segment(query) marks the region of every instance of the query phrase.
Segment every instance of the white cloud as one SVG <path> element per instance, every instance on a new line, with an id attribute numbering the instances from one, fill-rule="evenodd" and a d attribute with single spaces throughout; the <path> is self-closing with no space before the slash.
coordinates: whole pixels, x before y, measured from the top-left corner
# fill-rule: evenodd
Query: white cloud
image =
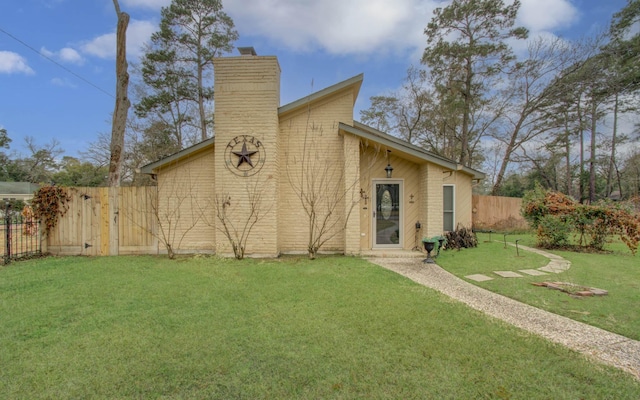
<path id="1" fill-rule="evenodd" d="M 292 50 L 310 52 L 320 49 L 332 54 L 346 55 L 397 54 L 410 53 L 412 58 L 418 58 L 426 44 L 423 32 L 436 7 L 446 7 L 448 3 L 436 0 L 275 0 L 245 0 L 225 2 L 225 9 L 234 20 L 242 40 L 243 36 L 263 36 L 277 45 L 282 45 Z M 547 33 L 570 26 L 580 17 L 579 12 L 570 0 L 522 0 L 517 23 L 530 29 L 532 36 Z M 160 3 L 162 0 L 128 0 L 135 3 Z"/>
<path id="2" fill-rule="evenodd" d="M 20 55 L 16 53 L 8 51 L 0 51 L 0 73 L 12 74 L 13 73 L 22 73 L 28 75 L 35 74 L 34 70 L 29 66 L 26 59 Z"/>
<path id="3" fill-rule="evenodd" d="M 55 52 L 42 47 L 40 51 L 41 54 L 49 58 L 55 59 L 65 63 L 80 65 L 84 64 L 85 60 L 75 49 L 67 47 L 63 48 L 59 51 Z"/>
<path id="4" fill-rule="evenodd" d="M 127 53 L 128 57 L 139 58 L 143 53 L 142 49 L 145 42 L 149 40 L 153 32 L 157 31 L 157 26 L 153 23 L 149 21 L 131 20 L 126 32 L 127 38 Z M 85 43 L 80 46 L 82 52 L 88 54 L 101 58 L 115 58 L 116 50 L 116 32 L 104 34 L 95 38 L 90 41 Z"/>
<path id="5" fill-rule="evenodd" d="M 170 6 L 171 0 L 122 0 L 122 8 L 145 8 L 154 10 L 158 10 L 162 7 Z"/>
<path id="6" fill-rule="evenodd" d="M 75 64 L 80 64 L 84 63 L 84 60 L 82 56 L 74 49 L 66 47 L 66 48 L 61 49 L 59 52 L 59 56 L 61 60 L 67 62 Z"/>
<path id="7" fill-rule="evenodd" d="M 51 58 L 55 57 L 55 53 L 49 50 L 44 47 L 42 47 L 40 51 L 40 52 L 43 56 Z"/>
<path id="8" fill-rule="evenodd" d="M 423 43 L 423 30 L 437 4 L 433 1 L 407 0 L 396 0 L 392 2 L 388 0 L 325 0 L 321 1 L 303 0 L 245 0 L 241 2 L 227 2 L 225 9 L 233 19 L 241 35 L 262 35 L 276 43 L 297 51 L 311 51 L 323 49 L 332 54 L 376 54 L 412 50 Z"/>
<path id="9" fill-rule="evenodd" d="M 533 32 L 550 31 L 568 27 L 578 19 L 579 15 L 578 9 L 568 0 L 522 0 L 518 16 L 518 23 L 528 28 Z"/>

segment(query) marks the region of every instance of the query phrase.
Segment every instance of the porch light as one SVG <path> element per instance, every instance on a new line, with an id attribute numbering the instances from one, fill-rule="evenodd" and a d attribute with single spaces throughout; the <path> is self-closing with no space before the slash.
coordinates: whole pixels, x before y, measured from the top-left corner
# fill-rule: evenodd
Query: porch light
<path id="1" fill-rule="evenodd" d="M 393 168 L 392 168 L 389 163 L 385 169 L 386 173 L 386 177 L 388 178 L 392 178 L 392 174 Z"/>
<path id="2" fill-rule="evenodd" d="M 387 166 L 385 169 L 386 173 L 386 177 L 390 179 L 391 177 L 392 179 L 392 173 L 393 169 L 390 164 L 390 154 L 391 150 L 387 150 L 387 154 L 389 161 Z"/>

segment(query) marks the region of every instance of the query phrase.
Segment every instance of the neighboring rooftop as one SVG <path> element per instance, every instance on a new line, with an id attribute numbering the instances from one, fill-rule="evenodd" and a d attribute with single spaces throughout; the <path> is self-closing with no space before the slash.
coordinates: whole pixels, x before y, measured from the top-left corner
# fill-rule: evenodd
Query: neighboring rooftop
<path id="1" fill-rule="evenodd" d="M 21 195 L 32 194 L 40 188 L 40 185 L 28 182 L 0 182 L 0 195 L 3 196 L 15 194 L 16 195 Z"/>

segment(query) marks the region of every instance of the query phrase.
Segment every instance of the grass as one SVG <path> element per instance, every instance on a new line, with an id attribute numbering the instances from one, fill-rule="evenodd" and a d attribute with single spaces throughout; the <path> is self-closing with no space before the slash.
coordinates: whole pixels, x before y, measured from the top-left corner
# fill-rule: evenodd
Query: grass
<path id="1" fill-rule="evenodd" d="M 420 285 L 357 258 L 327 257 L 312 261 L 300 258 L 236 261 L 205 257 L 184 258 L 173 262 L 163 258 L 143 257 L 57 258 L 23 261 L 0 269 L 0 398 L 177 398 L 315 399 L 320 398 L 513 398 L 596 398 L 639 399 L 640 383 L 626 373 L 591 362 L 576 353 L 485 316 Z"/>
<path id="2" fill-rule="evenodd" d="M 490 281 L 481 282 L 469 281 L 474 284 L 517 300 L 636 340 L 640 340 L 640 320 L 637 309 L 634 305 L 640 304 L 640 272 L 638 255 L 633 256 L 623 243 L 616 242 L 608 244 L 606 253 L 579 253 L 567 251 L 549 251 L 571 261 L 571 268 L 565 272 L 543 276 L 529 276 L 525 275 L 521 278 L 500 278 L 492 272 L 500 269 L 515 271 L 522 269 L 543 267 L 549 260 L 536 254 L 521 250 L 520 257 L 516 257 L 516 250 L 511 245 L 504 249 L 504 244 L 494 240 L 504 240 L 502 235 L 492 234 L 494 242 L 488 242 L 488 234 L 478 234 L 479 246 L 475 249 L 466 249 L 462 251 L 442 252 L 437 263 L 449 271 L 462 278 L 467 275 L 480 273 L 497 278 Z M 558 281 L 607 290 L 609 294 L 603 297 L 576 298 L 555 290 L 533 286 L 531 282 Z M 520 238 L 520 244 L 535 247 L 535 236 L 529 234 L 507 235 L 507 241 L 512 242 Z"/>

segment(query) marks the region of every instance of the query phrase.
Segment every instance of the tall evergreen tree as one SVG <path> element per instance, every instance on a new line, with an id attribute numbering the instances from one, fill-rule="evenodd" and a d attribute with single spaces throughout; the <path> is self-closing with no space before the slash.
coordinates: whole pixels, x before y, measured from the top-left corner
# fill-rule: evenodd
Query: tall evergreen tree
<path id="1" fill-rule="evenodd" d="M 640 33 L 634 28 L 640 21 L 640 0 L 628 0 L 627 5 L 613 16 L 609 32 L 611 40 L 609 44 L 604 48 L 604 52 L 611 54 L 611 61 L 616 67 L 618 71 L 618 81 L 616 85 L 623 88 L 625 92 L 637 91 L 640 86 Z"/>
<path id="2" fill-rule="evenodd" d="M 640 0 L 628 0 L 627 5 L 613 16 L 609 31 L 610 42 L 603 48 L 603 53 L 607 59 L 607 66 L 610 83 L 606 89 L 613 98 L 614 106 L 613 124 L 610 155 L 607 175 L 606 196 L 611 195 L 615 186 L 613 174 L 617 169 L 617 147 L 620 142 L 626 140 L 624 136 L 620 137 L 618 130 L 618 114 L 638 109 L 638 103 L 636 94 L 640 88 L 640 32 L 635 28 L 640 22 Z M 622 196 L 623 190 L 620 174 L 616 172 L 617 188 Z"/>
<path id="3" fill-rule="evenodd" d="M 142 62 L 142 78 L 149 91 L 136 106 L 136 114 L 141 117 L 146 117 L 151 114 L 165 123 L 171 123 L 176 133 L 175 135 L 181 146 L 183 137 L 182 131 L 187 124 L 195 124 L 200 133 L 200 139 L 205 140 L 208 136 L 208 129 L 212 123 L 212 119 L 207 117 L 207 104 L 213 100 L 213 58 L 231 51 L 238 36 L 232 20 L 223 10 L 222 2 L 218 0 L 173 0 L 169 7 L 162 8 L 161 15 L 160 30 L 152 35 L 151 45 Z"/>
<path id="4" fill-rule="evenodd" d="M 525 39 L 529 32 L 523 27 L 514 27 L 517 13 L 520 6 L 519 0 L 515 0 L 511 5 L 506 6 L 502 0 L 453 0 L 449 6 L 435 9 L 433 18 L 424 31 L 427 38 L 427 46 L 423 55 L 422 61 L 441 82 L 446 82 L 446 91 L 453 99 L 448 101 L 460 104 L 461 124 L 459 129 L 460 151 L 458 161 L 465 165 L 471 165 L 469 144 L 475 139 L 472 127 L 474 123 L 473 112 L 482 107 L 490 89 L 488 79 L 494 77 L 507 69 L 514 59 L 512 51 L 507 43 L 508 39 Z"/>

